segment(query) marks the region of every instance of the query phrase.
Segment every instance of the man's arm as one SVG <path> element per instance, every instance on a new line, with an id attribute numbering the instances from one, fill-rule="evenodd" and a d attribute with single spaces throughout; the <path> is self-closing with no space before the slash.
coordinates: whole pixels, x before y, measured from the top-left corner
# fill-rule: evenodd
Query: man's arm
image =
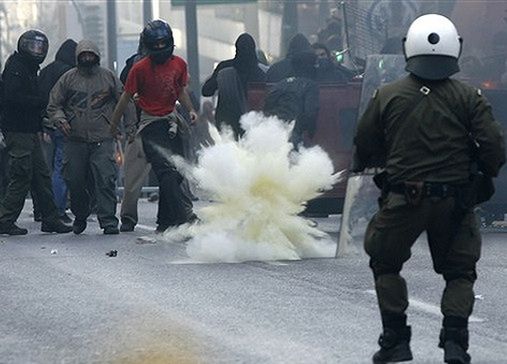
<path id="1" fill-rule="evenodd" d="M 217 66 L 210 77 L 205 82 L 203 86 L 201 91 L 202 95 L 206 97 L 210 97 L 214 95 L 218 88 L 217 76 L 219 71 L 224 68 L 225 63 L 222 60 Z"/>
<path id="2" fill-rule="evenodd" d="M 125 130 L 135 130 L 137 125 L 137 114 L 134 102 L 132 101 L 133 97 L 131 97 L 123 113 L 123 119 Z M 115 86 L 117 98 L 117 102 L 119 102 L 122 95 L 123 95 L 124 87 L 119 78 L 114 75 Z M 119 127 L 116 125 L 116 129 Z"/>
<path id="3" fill-rule="evenodd" d="M 472 110 L 471 127 L 471 134 L 475 141 L 479 144 L 478 155 L 479 166 L 482 172 L 489 176 L 494 177 L 498 175 L 500 169 L 506 162 L 504 138 L 502 128 L 498 122 L 494 119 L 490 105 L 485 98 L 478 94 L 475 98 L 474 106 Z"/>
<path id="4" fill-rule="evenodd" d="M 124 91 L 121 96 L 116 106 L 111 118 L 110 123 L 110 130 L 113 136 L 118 136 L 118 127 L 121 118 L 130 102 L 133 96 L 126 91 Z"/>
<path id="5" fill-rule="evenodd" d="M 189 113 L 191 120 L 192 124 L 193 123 L 198 119 L 198 115 L 194 108 L 187 90 L 187 86 L 183 88 L 182 89 L 178 98 L 178 101 L 180 101 L 182 105 L 186 108 Z"/>
<path id="6" fill-rule="evenodd" d="M 65 101 L 65 78 L 61 77 L 56 83 L 52 89 L 49 96 L 49 102 L 46 110 L 48 117 L 49 125 L 53 125 L 61 130 L 61 131 L 65 136 L 69 136 L 71 131 L 71 127 L 67 119 L 67 116 L 64 111 Z"/>

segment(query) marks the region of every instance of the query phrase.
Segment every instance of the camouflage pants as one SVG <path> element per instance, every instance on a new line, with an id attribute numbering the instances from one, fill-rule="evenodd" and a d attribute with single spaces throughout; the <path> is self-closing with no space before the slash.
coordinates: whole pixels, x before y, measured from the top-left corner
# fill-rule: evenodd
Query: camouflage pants
<path id="1" fill-rule="evenodd" d="M 437 273 L 442 275 L 446 282 L 441 302 L 441 310 L 444 316 L 453 316 L 467 318 L 471 315 L 474 302 L 473 286 L 476 279 L 476 264 L 480 257 L 481 239 L 473 211 L 467 211 L 457 226 L 454 212 L 455 199 L 451 196 L 444 199 L 436 198 L 424 198 L 418 206 L 408 205 L 404 195 L 389 193 L 378 212 L 369 223 L 365 238 L 365 249 L 370 258 L 370 266 L 375 276 L 375 287 L 382 315 L 403 315 L 408 306 L 408 296 L 406 282 L 400 275 L 403 264 L 411 257 L 411 247 L 420 235 L 426 231 L 434 269 Z"/>

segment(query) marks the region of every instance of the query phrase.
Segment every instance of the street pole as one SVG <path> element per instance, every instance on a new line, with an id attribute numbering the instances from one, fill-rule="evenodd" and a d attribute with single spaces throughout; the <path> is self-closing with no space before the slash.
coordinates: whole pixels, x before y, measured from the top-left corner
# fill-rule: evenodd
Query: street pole
<path id="1" fill-rule="evenodd" d="M 111 70 L 116 71 L 117 51 L 117 43 L 116 8 L 116 0 L 107 0 L 107 39 L 108 61 L 108 65 Z"/>
<path id="2" fill-rule="evenodd" d="M 197 15 L 196 0 L 187 0 L 185 4 L 186 39 L 187 43 L 187 61 L 189 66 L 190 82 L 190 87 L 199 101 L 200 94 L 200 82 L 199 63 L 198 40 Z"/>
<path id="3" fill-rule="evenodd" d="M 152 1 L 150 0 L 143 0 L 143 26 L 153 19 L 153 12 Z"/>

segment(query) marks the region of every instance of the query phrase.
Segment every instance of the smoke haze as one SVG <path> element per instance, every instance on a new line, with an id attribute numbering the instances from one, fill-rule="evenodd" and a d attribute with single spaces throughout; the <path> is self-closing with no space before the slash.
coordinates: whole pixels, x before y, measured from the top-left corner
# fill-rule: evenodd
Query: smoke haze
<path id="1" fill-rule="evenodd" d="M 311 257 L 327 257 L 334 256 L 336 245 L 326 234 L 312 226 L 312 222 L 296 215 L 304 210 L 305 202 L 318 196 L 323 190 L 329 189 L 340 179 L 340 173 L 335 174 L 331 160 L 320 147 L 300 148 L 299 152 L 292 151 L 292 144 L 288 141 L 292 127 L 273 117 L 264 117 L 261 113 L 250 112 L 242 117 L 241 124 L 246 133 L 237 143 L 232 137 L 232 133 L 226 130 L 222 134 L 212 131 L 216 144 L 202 150 L 196 166 L 188 165 L 180 159 L 176 161 L 179 170 L 205 193 L 212 203 L 196 212 L 201 220 L 200 224 L 183 226 L 165 233 L 166 239 L 178 241 L 187 237 L 187 253 L 192 260 L 200 262 L 239 262 L 257 260 L 294 260 Z"/>

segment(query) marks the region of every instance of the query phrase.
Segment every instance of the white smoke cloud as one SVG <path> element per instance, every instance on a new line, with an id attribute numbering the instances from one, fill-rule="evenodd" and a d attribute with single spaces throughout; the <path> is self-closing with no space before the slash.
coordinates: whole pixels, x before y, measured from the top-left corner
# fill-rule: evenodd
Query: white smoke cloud
<path id="1" fill-rule="evenodd" d="M 201 262 L 239 262 L 257 260 L 294 260 L 310 257 L 325 257 L 334 256 L 336 245 L 325 233 L 312 226 L 312 222 L 296 215 L 304 210 L 304 203 L 328 189 L 340 179 L 340 173 L 335 174 L 331 160 L 320 147 L 302 148 L 297 152 L 292 151 L 292 144 L 288 141 L 292 127 L 274 117 L 266 117 L 259 113 L 251 112 L 242 117 L 241 124 L 246 134 L 236 142 L 229 131 L 221 134 L 211 131 L 216 144 L 201 151 L 197 165 L 189 165 L 179 158 L 175 161 L 179 170 L 214 202 L 196 212 L 202 222 L 194 225 L 184 225 L 166 232 L 165 237 L 170 240 L 179 240 L 187 238 L 187 253 L 191 259 Z"/>

